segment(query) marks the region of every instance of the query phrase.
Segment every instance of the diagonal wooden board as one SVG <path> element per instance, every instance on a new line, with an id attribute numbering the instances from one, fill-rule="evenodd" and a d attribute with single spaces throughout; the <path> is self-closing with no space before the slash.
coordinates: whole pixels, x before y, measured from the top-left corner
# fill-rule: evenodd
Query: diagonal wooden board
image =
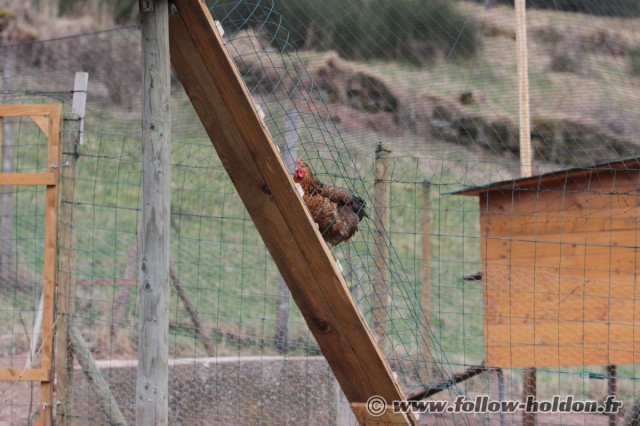
<path id="1" fill-rule="evenodd" d="M 379 395 L 389 402 L 405 399 L 389 367 L 351 296 L 330 252 L 296 191 L 274 143 L 261 123 L 250 96 L 217 31 L 212 17 L 203 1 L 175 0 L 175 12 L 170 15 L 170 42 L 171 64 L 182 83 L 223 164 L 279 269 L 347 398 L 352 403 L 365 403 L 372 395 Z M 386 415 L 396 424 L 415 425 L 415 419 L 410 415 L 394 414 L 389 410 Z"/>

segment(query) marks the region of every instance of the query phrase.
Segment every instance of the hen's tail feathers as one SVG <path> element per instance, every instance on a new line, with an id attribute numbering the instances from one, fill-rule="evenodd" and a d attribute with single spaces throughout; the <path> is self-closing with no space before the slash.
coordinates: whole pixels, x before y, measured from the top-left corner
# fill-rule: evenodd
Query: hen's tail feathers
<path id="1" fill-rule="evenodd" d="M 352 208 L 354 212 L 358 215 L 360 222 L 364 217 L 369 218 L 370 218 L 365 209 L 366 207 L 366 203 L 361 197 L 355 196 L 354 196 L 352 200 Z"/>

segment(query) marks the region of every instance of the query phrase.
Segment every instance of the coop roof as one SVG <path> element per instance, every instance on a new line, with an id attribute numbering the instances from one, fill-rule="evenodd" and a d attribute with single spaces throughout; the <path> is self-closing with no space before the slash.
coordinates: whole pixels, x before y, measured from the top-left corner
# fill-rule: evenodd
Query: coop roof
<path id="1" fill-rule="evenodd" d="M 640 170 L 640 156 L 614 161 L 609 161 L 598 163 L 588 167 L 578 167 L 556 171 L 534 176 L 503 181 L 493 183 L 485 185 L 466 188 L 462 190 L 449 193 L 452 195 L 479 195 L 483 193 L 512 191 L 516 189 L 528 189 L 552 186 L 555 184 L 562 184 L 568 180 L 590 179 L 595 175 L 609 172 L 613 170 L 630 171 L 636 171 Z"/>

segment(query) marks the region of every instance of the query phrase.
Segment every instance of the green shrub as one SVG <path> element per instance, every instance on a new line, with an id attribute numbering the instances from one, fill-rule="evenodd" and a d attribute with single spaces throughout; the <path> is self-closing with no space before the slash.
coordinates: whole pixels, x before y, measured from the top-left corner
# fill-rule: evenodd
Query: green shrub
<path id="1" fill-rule="evenodd" d="M 360 29 L 360 37 L 359 56 L 403 60 L 420 63 L 431 60 L 437 54 L 450 58 L 473 57 L 480 47 L 480 39 L 476 26 L 457 10 L 452 2 L 444 0 L 373 0 L 368 3 L 368 7 L 362 5 L 361 10 L 362 21 Z"/>
<path id="2" fill-rule="evenodd" d="M 579 73 L 583 67 L 583 55 L 580 49 L 575 48 L 578 44 L 575 35 L 570 31 L 561 32 L 554 28 L 551 28 L 550 32 L 546 34 L 544 39 L 546 43 L 550 58 L 550 69 L 555 72 L 566 72 Z"/>
<path id="3" fill-rule="evenodd" d="M 273 35 L 275 45 L 284 48 L 327 50 L 336 50 L 344 57 L 352 59 L 368 59 L 372 58 L 402 60 L 414 63 L 422 63 L 432 60 L 435 54 L 449 58 L 473 57 L 480 47 L 480 37 L 476 26 L 465 16 L 457 10 L 454 3 L 447 0 L 264 0 L 237 0 L 225 1 L 219 0 L 213 3 L 212 10 L 217 19 L 222 19 L 227 29 L 232 31 L 266 21 Z"/>

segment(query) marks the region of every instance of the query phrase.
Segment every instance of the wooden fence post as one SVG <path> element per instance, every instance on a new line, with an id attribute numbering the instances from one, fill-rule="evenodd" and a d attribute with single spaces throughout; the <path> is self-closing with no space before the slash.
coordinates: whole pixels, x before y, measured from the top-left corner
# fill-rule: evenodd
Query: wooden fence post
<path id="1" fill-rule="evenodd" d="M 56 333 L 56 392 L 57 398 L 60 403 L 56 412 L 56 425 L 62 425 L 70 423 L 67 416 L 72 413 L 73 391 L 73 355 L 69 348 L 69 329 L 74 311 L 75 280 L 76 218 L 76 186 L 78 151 L 78 145 L 82 137 L 82 121 L 84 117 L 88 84 L 88 72 L 76 72 L 75 77 L 72 111 L 76 116 L 71 119 L 64 120 L 65 126 L 62 141 L 62 163 L 67 166 L 61 168 L 60 208 L 58 234 L 58 276 L 57 309 L 60 316 Z M 70 128 L 74 122 L 76 128 Z"/>
<path id="2" fill-rule="evenodd" d="M 374 196 L 375 194 L 374 209 L 375 237 L 375 264 L 373 284 L 373 301 L 372 305 L 373 315 L 373 332 L 384 354 L 386 349 L 385 339 L 387 334 L 387 328 L 389 319 L 388 308 L 390 304 L 390 297 L 388 288 L 389 274 L 388 268 L 389 248 L 388 234 L 389 224 L 389 211 L 388 207 L 390 192 L 390 173 L 389 156 L 391 152 L 380 143 L 376 146 Z"/>
<path id="3" fill-rule="evenodd" d="M 430 280 L 431 266 L 430 260 L 431 252 L 430 240 L 431 210 L 431 194 L 430 196 L 431 187 L 429 182 L 425 180 L 422 185 L 421 225 L 422 241 L 422 265 L 421 274 L 422 288 L 421 307 L 423 316 L 427 324 L 431 325 L 431 312 L 432 308 L 431 293 L 431 284 Z M 428 383 L 431 377 L 432 371 L 432 366 L 426 365 L 420 369 L 423 383 Z M 421 346 L 420 350 L 422 355 L 429 354 L 431 349 L 428 347 L 429 335 L 421 336 L 420 344 Z"/>
<path id="4" fill-rule="evenodd" d="M 431 197 L 430 193 L 431 189 L 429 181 L 424 181 L 422 185 L 421 227 L 422 237 L 422 310 L 427 322 L 431 323 L 431 289 L 430 276 L 431 270 L 430 255 L 430 235 L 431 213 Z"/>
<path id="5" fill-rule="evenodd" d="M 168 28 L 169 2 L 162 0 L 140 0 L 142 31 L 142 90 L 143 101 L 142 124 L 142 192 L 141 243 L 139 278 L 139 337 L 136 400 L 136 421 L 138 425 L 168 425 L 168 328 L 169 314 L 170 270 L 170 192 L 171 174 L 170 153 L 171 149 L 170 80 L 169 33 Z"/>

